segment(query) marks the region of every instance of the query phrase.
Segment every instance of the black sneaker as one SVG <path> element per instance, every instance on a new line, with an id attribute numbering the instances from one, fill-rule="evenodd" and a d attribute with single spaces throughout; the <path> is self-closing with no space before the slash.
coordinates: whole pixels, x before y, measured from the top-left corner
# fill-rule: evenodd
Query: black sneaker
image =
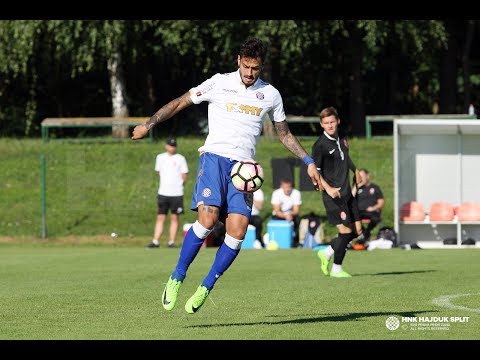
<path id="1" fill-rule="evenodd" d="M 169 242 L 168 245 L 169 248 L 176 248 L 177 246 L 175 242 Z"/>
<path id="2" fill-rule="evenodd" d="M 148 246 L 144 247 L 147 249 L 150 249 L 159 248 L 159 245 L 154 244 L 156 243 L 151 242 Z"/>

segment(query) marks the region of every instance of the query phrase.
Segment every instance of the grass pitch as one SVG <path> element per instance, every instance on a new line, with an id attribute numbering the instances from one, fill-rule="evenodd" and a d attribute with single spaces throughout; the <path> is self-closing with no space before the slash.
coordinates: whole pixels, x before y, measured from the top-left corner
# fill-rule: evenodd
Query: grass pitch
<path id="1" fill-rule="evenodd" d="M 183 306 L 207 273 L 218 248 L 203 248 L 190 268 L 180 292 L 177 307 L 170 312 L 165 311 L 160 302 L 163 288 L 178 259 L 179 248 L 147 250 L 140 246 L 90 245 L 45 245 L 27 244 L 0 244 L 0 340 L 126 340 L 435 340 L 474 340 L 480 337 L 480 251 L 475 249 L 443 250 L 402 250 L 348 251 L 343 266 L 354 276 L 350 279 L 335 279 L 326 277 L 321 273 L 315 251 L 299 249 L 270 251 L 246 249 L 241 251 L 233 265 L 219 280 L 201 310 L 192 315 L 186 313 Z M 387 329 L 387 318 L 399 320 L 397 329 Z"/>

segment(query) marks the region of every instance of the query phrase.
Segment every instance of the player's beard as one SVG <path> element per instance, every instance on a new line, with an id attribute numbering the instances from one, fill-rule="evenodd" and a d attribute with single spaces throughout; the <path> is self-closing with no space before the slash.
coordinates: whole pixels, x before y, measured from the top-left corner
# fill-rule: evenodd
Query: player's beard
<path id="1" fill-rule="evenodd" d="M 244 75 L 243 81 L 246 86 L 252 86 L 255 81 L 255 77 L 249 78 L 251 77 L 245 76 Z"/>

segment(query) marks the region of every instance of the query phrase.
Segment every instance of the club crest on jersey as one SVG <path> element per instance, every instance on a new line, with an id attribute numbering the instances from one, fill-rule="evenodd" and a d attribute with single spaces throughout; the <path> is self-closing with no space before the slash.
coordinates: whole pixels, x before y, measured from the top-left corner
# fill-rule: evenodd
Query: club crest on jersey
<path id="1" fill-rule="evenodd" d="M 203 188 L 202 195 L 204 197 L 209 197 L 212 193 L 210 189 L 209 188 L 205 188 L 204 190 Z"/>
<path id="2" fill-rule="evenodd" d="M 257 91 L 256 96 L 259 100 L 263 100 L 264 98 L 264 94 L 262 92 L 258 92 Z"/>
<path id="3" fill-rule="evenodd" d="M 340 214 L 340 216 L 342 220 L 346 220 L 347 215 L 346 214 L 343 210 Z"/>
<path id="4" fill-rule="evenodd" d="M 369 193 L 373 195 L 375 193 L 375 189 L 374 188 L 370 188 L 369 192 L 371 192 Z"/>
<path id="5" fill-rule="evenodd" d="M 348 148 L 348 142 L 346 138 L 344 138 L 343 141 L 346 148 Z"/>

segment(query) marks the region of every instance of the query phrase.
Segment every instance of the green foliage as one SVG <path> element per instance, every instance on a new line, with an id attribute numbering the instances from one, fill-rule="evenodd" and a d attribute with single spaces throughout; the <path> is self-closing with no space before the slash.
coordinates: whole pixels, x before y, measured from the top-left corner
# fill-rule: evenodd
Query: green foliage
<path id="1" fill-rule="evenodd" d="M 474 74 L 476 75 L 472 75 L 470 78 L 471 83 L 475 86 L 479 86 L 480 84 L 480 74 Z"/>
<path id="2" fill-rule="evenodd" d="M 26 73 L 29 62 L 34 55 L 32 41 L 36 36 L 41 26 L 41 21 L 35 20 L 2 20 L 0 23 L 0 74 L 4 75 L 9 74 L 14 78 L 19 75 Z"/>
<path id="3" fill-rule="evenodd" d="M 463 33 L 449 34 L 443 20 L 245 20 L 4 20 L 0 25 L 0 136 L 39 136 L 39 123 L 46 117 L 93 116 L 111 116 L 112 106 L 107 65 L 113 56 L 120 55 L 125 76 L 128 111 L 131 116 L 148 116 L 166 103 L 217 72 L 226 72 L 236 69 L 237 46 L 248 36 L 258 36 L 269 44 L 269 54 L 263 76 L 281 91 L 287 114 L 313 115 L 326 105 L 334 105 L 347 115 L 345 121 L 355 122 L 354 135 L 361 135 L 363 126 L 351 98 L 352 65 L 358 65 L 363 97 L 361 101 L 367 114 L 410 113 L 430 113 L 433 100 L 439 98 L 440 82 L 439 60 L 450 36 L 462 37 Z M 184 134 L 198 133 L 200 128 L 197 122 L 206 115 L 206 109 L 201 107 L 188 114 L 182 128 Z M 461 89 L 456 99 L 463 106 Z M 360 59 L 361 64 L 352 64 L 353 58 Z M 460 62 L 451 65 L 461 71 Z"/>

